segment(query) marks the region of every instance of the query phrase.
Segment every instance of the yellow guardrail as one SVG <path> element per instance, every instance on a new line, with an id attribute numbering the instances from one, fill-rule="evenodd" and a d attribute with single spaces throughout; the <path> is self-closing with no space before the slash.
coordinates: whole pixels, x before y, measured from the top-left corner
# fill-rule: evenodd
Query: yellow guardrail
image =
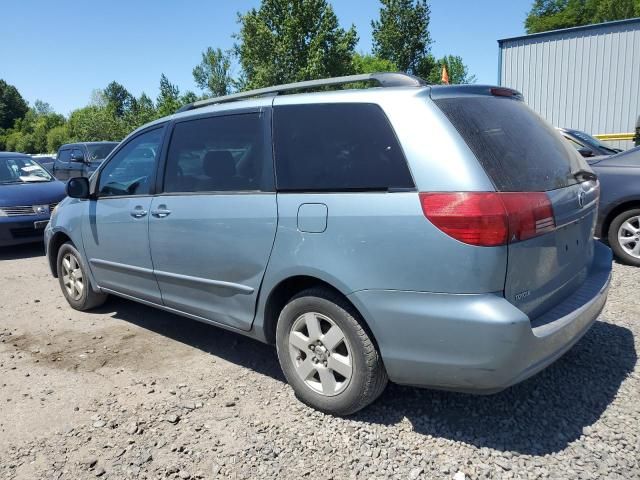
<path id="1" fill-rule="evenodd" d="M 618 133 L 616 134 L 598 134 L 592 135 L 596 138 L 603 141 L 618 141 L 633 140 L 635 135 L 634 133 Z"/>

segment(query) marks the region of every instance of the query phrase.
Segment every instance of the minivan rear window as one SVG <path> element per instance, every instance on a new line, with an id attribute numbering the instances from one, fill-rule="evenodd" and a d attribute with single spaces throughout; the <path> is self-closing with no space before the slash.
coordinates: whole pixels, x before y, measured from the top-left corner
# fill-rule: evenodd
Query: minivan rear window
<path id="1" fill-rule="evenodd" d="M 380 107 L 374 104 L 352 103 L 322 104 L 279 106 L 274 109 L 274 136 L 277 186 L 279 191 L 342 191 L 408 189 L 414 186 L 404 155 L 389 122 Z"/>
<path id="2" fill-rule="evenodd" d="M 498 191 L 548 191 L 579 183 L 573 174 L 580 170 L 589 170 L 588 165 L 572 146 L 561 137 L 552 126 L 547 123 L 521 101 L 509 98 L 489 96 L 463 97 L 437 99 L 435 102 L 455 127 L 486 171 Z"/>

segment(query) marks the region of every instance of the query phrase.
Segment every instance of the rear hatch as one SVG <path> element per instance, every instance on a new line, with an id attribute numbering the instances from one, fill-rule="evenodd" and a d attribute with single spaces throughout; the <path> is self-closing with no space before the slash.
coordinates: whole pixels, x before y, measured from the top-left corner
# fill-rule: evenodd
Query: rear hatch
<path id="1" fill-rule="evenodd" d="M 432 94 L 434 101 L 455 127 L 483 167 L 496 189 L 505 200 L 516 198 L 522 207 L 522 199 L 539 202 L 533 224 L 533 232 L 519 237 L 510 230 L 508 241 L 508 262 L 504 292 L 505 298 L 533 319 L 566 298 L 584 282 L 593 259 L 594 251 L 593 237 L 596 219 L 599 188 L 592 170 L 574 148 L 522 101 L 522 97 L 515 91 L 498 88 L 471 87 L 471 94 L 448 96 L 442 93 Z"/>

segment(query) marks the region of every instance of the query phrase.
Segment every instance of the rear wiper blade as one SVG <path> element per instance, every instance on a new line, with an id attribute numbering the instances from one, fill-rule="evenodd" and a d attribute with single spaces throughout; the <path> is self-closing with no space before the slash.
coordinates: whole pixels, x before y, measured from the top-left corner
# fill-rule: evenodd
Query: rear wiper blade
<path id="1" fill-rule="evenodd" d="M 581 169 L 574 172 L 572 172 L 572 174 L 577 180 L 586 181 L 595 181 L 599 178 L 596 174 L 591 171 L 585 169 Z"/>

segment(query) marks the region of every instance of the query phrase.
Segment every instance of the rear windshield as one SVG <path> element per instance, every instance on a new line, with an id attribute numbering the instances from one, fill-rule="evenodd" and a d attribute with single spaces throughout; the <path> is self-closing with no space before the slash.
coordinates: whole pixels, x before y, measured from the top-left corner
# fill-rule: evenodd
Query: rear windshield
<path id="1" fill-rule="evenodd" d="M 573 174 L 580 170 L 589 170 L 588 166 L 576 150 L 557 133 L 554 128 L 543 120 L 521 101 L 502 97 L 478 96 L 439 99 L 435 101 L 461 135 L 484 168 L 498 191 L 548 191 L 579 183 Z"/>

